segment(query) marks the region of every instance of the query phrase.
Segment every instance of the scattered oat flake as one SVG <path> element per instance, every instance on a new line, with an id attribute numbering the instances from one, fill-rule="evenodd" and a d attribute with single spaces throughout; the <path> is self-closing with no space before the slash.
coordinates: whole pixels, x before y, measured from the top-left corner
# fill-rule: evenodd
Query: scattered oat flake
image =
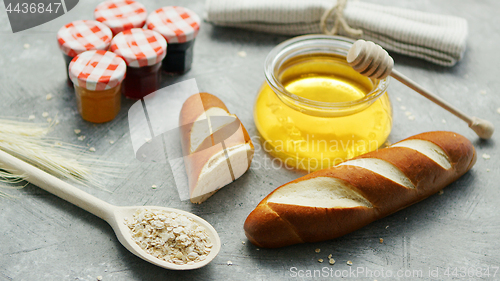
<path id="1" fill-rule="evenodd" d="M 335 264 L 335 260 L 331 258 L 329 258 L 329 264 L 334 265 Z"/>
<path id="2" fill-rule="evenodd" d="M 406 111 L 405 114 L 407 116 L 409 116 L 413 114 L 409 111 Z"/>
<path id="3" fill-rule="evenodd" d="M 146 155 L 144 154 L 141 155 L 143 156 L 141 157 L 146 158 Z"/>
<path id="4" fill-rule="evenodd" d="M 401 98 L 397 97 L 396 100 L 400 102 L 401 102 Z"/>
<path id="5" fill-rule="evenodd" d="M 29 49 L 30 48 L 30 44 L 26 43 L 23 45 L 24 49 Z"/>
<path id="6" fill-rule="evenodd" d="M 59 120 L 55 120 L 55 124 L 57 125 L 61 122 Z"/>
<path id="7" fill-rule="evenodd" d="M 49 116 L 49 113 L 47 112 L 43 112 L 42 114 L 42 118 L 43 117 L 45 118 Z"/>
<path id="8" fill-rule="evenodd" d="M 31 115 L 28 117 L 29 120 L 33 120 L 37 117 L 35 115 Z"/>
<path id="9" fill-rule="evenodd" d="M 482 95 L 486 95 L 486 91 L 485 90 L 481 90 L 480 93 Z"/>
<path id="10" fill-rule="evenodd" d="M 485 153 L 482 155 L 482 158 L 487 160 L 490 159 L 490 155 Z"/>
<path id="11" fill-rule="evenodd" d="M 486 169 L 487 172 L 490 172 L 490 169 Z"/>
<path id="12" fill-rule="evenodd" d="M 319 248 L 315 249 L 316 254 L 317 253 L 320 253 L 321 249 L 320 251 L 320 248 Z"/>
<path id="13" fill-rule="evenodd" d="M 112 140 L 108 142 L 111 144 L 114 144 L 114 141 Z"/>
<path id="14" fill-rule="evenodd" d="M 54 144 L 57 146 L 62 146 L 62 143 L 60 141 L 56 141 Z"/>
<path id="15" fill-rule="evenodd" d="M 500 115 L 500 108 L 498 108 L 497 110 L 497 114 L 498 112 Z"/>
<path id="16" fill-rule="evenodd" d="M 149 138 L 145 138 L 145 141 L 148 143 L 152 142 L 151 141 L 151 139 Z"/>
<path id="17" fill-rule="evenodd" d="M 401 106 L 400 109 L 402 110 L 406 110 L 406 107 L 405 106 Z"/>
<path id="18" fill-rule="evenodd" d="M 152 187 L 154 189 L 158 188 L 157 187 L 157 185 L 153 184 Z"/>
<path id="19" fill-rule="evenodd" d="M 442 123 L 446 123 L 447 121 L 444 119 L 442 119 Z"/>
<path id="20" fill-rule="evenodd" d="M 352 266 L 353 265 L 352 261 L 348 260 L 347 263 L 347 265 Z"/>
<path id="21" fill-rule="evenodd" d="M 415 121 L 415 116 L 411 115 L 409 117 L 408 115 L 408 119 L 413 121 L 414 119 Z"/>
<path id="22" fill-rule="evenodd" d="M 238 56 L 242 57 L 246 57 L 247 55 L 248 54 L 244 51 L 240 51 L 236 54 L 238 54 Z"/>
<path id="23" fill-rule="evenodd" d="M 48 123 L 52 122 L 52 118 L 48 117 L 50 118 L 47 118 L 47 122 L 50 122 Z"/>
<path id="24" fill-rule="evenodd" d="M 384 242 L 384 239 L 383 238 L 379 238 L 379 242 L 382 243 Z"/>
<path id="25" fill-rule="evenodd" d="M 328 259 L 332 259 L 332 255 L 333 256 L 331 253 L 329 256 L 328 254 Z"/>
<path id="26" fill-rule="evenodd" d="M 46 96 L 46 100 L 51 100 L 53 98 L 52 94 L 47 94 Z"/>
<path id="27" fill-rule="evenodd" d="M 81 130 L 80 129 L 76 129 L 74 130 L 75 134 L 80 134 L 81 132 Z"/>
<path id="28" fill-rule="evenodd" d="M 389 228 L 389 225 L 388 225 L 384 228 L 387 229 Z"/>
<path id="29" fill-rule="evenodd" d="M 80 136 L 79 135 L 78 140 L 82 141 L 86 138 L 83 134 L 82 136 Z"/>
<path id="30" fill-rule="evenodd" d="M 93 147 L 91 147 L 90 146 L 89 151 L 94 152 L 97 150 Z"/>
<path id="31" fill-rule="evenodd" d="M 444 194 L 444 190 L 439 190 L 438 193 L 439 195 L 443 195 Z"/>
<path id="32" fill-rule="evenodd" d="M 242 241 L 242 244 L 246 244 L 246 242 L 244 241 Z"/>
<path id="33" fill-rule="evenodd" d="M 318 259 L 319 264 L 320 263 L 323 263 L 324 260 L 322 259 Z"/>
<path id="34" fill-rule="evenodd" d="M 232 261 L 227 261 L 227 265 L 229 266 L 234 264 L 233 263 Z"/>
<path id="35" fill-rule="evenodd" d="M 104 278 L 101 276 L 97 276 L 97 280 L 100 281 Z"/>

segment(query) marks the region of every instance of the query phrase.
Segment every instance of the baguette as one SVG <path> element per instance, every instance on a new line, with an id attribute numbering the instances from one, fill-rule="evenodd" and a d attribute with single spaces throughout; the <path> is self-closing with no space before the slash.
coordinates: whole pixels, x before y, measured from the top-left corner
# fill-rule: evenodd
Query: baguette
<path id="1" fill-rule="evenodd" d="M 275 248 L 299 243 L 323 241 L 342 236 L 417 202 L 437 192 L 463 175 L 476 163 L 476 152 L 471 142 L 464 137 L 452 132 L 429 132 L 413 136 L 386 148 L 359 156 L 330 168 L 311 173 L 279 187 L 262 200 L 246 219 L 244 228 L 247 238 L 258 247 Z"/>
<path id="2" fill-rule="evenodd" d="M 181 140 L 186 170 L 188 176 L 190 200 L 194 203 L 202 203 L 219 189 L 237 179 L 249 169 L 253 157 L 254 147 L 246 130 L 236 115 L 230 114 L 227 108 L 221 100 L 215 96 L 208 93 L 200 93 L 189 97 L 183 105 L 180 115 Z"/>

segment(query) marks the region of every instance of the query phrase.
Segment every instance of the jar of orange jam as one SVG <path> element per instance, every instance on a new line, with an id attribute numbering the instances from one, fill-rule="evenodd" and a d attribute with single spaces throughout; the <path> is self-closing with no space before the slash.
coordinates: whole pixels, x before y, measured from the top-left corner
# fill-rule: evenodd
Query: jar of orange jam
<path id="1" fill-rule="evenodd" d="M 387 91 L 389 79 L 375 80 L 361 75 L 348 65 L 345 58 L 354 41 L 345 37 L 322 35 L 306 35 L 293 38 L 276 46 L 267 57 L 265 63 L 265 76 L 267 81 L 263 84 L 258 94 L 254 109 L 254 121 L 261 136 L 264 150 L 284 161 L 285 166 L 309 171 L 313 171 L 332 166 L 347 159 L 375 150 L 384 144 L 391 130 L 392 124 L 392 110 Z"/>
<path id="2" fill-rule="evenodd" d="M 74 85 L 78 110 L 84 120 L 95 123 L 101 123 L 110 121 L 114 119 L 120 110 L 121 94 L 121 87 L 126 71 L 126 65 L 124 60 L 117 55 L 111 52 L 98 50 L 84 52 L 76 56 L 71 62 L 69 66 L 69 75 Z"/>

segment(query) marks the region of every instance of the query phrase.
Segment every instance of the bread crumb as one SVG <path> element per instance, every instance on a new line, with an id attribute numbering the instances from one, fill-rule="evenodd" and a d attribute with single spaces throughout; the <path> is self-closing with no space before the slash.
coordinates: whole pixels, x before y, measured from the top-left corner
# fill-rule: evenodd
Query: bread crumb
<path id="1" fill-rule="evenodd" d="M 396 96 L 396 100 L 400 102 L 401 102 L 401 98 L 397 97 Z"/>
<path id="2" fill-rule="evenodd" d="M 74 132 L 76 134 L 80 134 L 81 132 L 81 130 L 79 129 L 75 129 Z"/>
<path id="3" fill-rule="evenodd" d="M 332 255 L 333 256 L 331 253 L 329 256 L 328 254 L 328 259 L 332 259 Z"/>
<path id="4" fill-rule="evenodd" d="M 444 190 L 439 190 L 438 193 L 439 195 L 443 195 L 444 194 Z"/>
<path id="5" fill-rule="evenodd" d="M 87 137 L 83 135 L 81 136 L 79 136 L 78 139 L 80 141 L 82 141 Z"/>
<path id="6" fill-rule="evenodd" d="M 446 123 L 446 120 L 444 119 L 442 119 L 442 123 Z"/>
<path id="7" fill-rule="evenodd" d="M 382 244 L 384 241 L 384 239 L 383 238 L 379 238 L 379 242 Z"/>
<path id="8" fill-rule="evenodd" d="M 482 95 L 486 95 L 486 91 L 485 90 L 481 90 L 480 93 Z"/>
<path id="9" fill-rule="evenodd" d="M 30 44 L 26 43 L 23 45 L 24 49 L 29 49 L 30 48 Z"/>
<path id="10" fill-rule="evenodd" d="M 97 280 L 100 281 L 104 278 L 101 276 L 97 276 Z"/>
<path id="11" fill-rule="evenodd" d="M 324 260 L 322 259 L 318 259 L 319 264 L 320 263 L 323 263 Z"/>
<path id="12" fill-rule="evenodd" d="M 388 225 L 384 228 L 387 229 L 389 228 L 389 225 Z"/>
<path id="13" fill-rule="evenodd" d="M 43 112 L 42 114 L 42 118 L 43 117 L 45 118 L 49 116 L 49 113 L 47 112 Z"/>
<path id="14" fill-rule="evenodd" d="M 406 107 L 404 106 L 399 107 L 402 109 L 400 110 L 406 110 Z"/>
<path id="15" fill-rule="evenodd" d="M 240 51 L 237 53 L 239 57 L 246 57 L 247 55 L 248 54 L 244 51 Z"/>
<path id="16" fill-rule="evenodd" d="M 500 114 L 500 108 L 498 108 L 497 111 L 498 114 Z"/>
<path id="17" fill-rule="evenodd" d="M 256 250 L 260 250 L 258 247 Z"/>
<path id="18" fill-rule="evenodd" d="M 352 261 L 348 260 L 347 263 L 347 265 L 352 266 L 353 265 Z"/>
<path id="19" fill-rule="evenodd" d="M 242 241 L 242 244 L 245 245 L 247 243 L 244 241 Z"/>
<path id="20" fill-rule="evenodd" d="M 321 249 L 320 251 L 320 248 L 319 248 L 315 249 L 316 254 L 317 253 L 320 253 Z"/>
<path id="21" fill-rule="evenodd" d="M 51 95 L 50 93 L 46 95 L 46 100 L 51 100 L 53 98 L 52 93 Z"/>
<path id="22" fill-rule="evenodd" d="M 408 119 L 413 121 L 414 119 L 415 121 L 415 116 L 411 115 L 409 117 L 408 115 Z"/>
<path id="23" fill-rule="evenodd" d="M 486 169 L 486 172 L 490 172 L 490 169 Z"/>
<path id="24" fill-rule="evenodd" d="M 405 114 L 407 116 L 409 116 L 413 114 L 409 111 L 406 111 Z"/>
<path id="25" fill-rule="evenodd" d="M 482 155 L 482 158 L 486 160 L 490 159 L 490 155 L 485 153 Z"/>
<path id="26" fill-rule="evenodd" d="M 153 184 L 152 187 L 154 189 L 158 188 L 157 187 L 157 185 Z"/>
<path id="27" fill-rule="evenodd" d="M 108 142 L 111 144 L 114 144 L 114 141 L 112 140 Z"/>
<path id="28" fill-rule="evenodd" d="M 34 115 L 30 115 L 28 118 L 28 120 L 33 120 L 37 117 Z"/>
<path id="29" fill-rule="evenodd" d="M 52 122 L 52 118 L 48 117 L 50 118 L 47 118 L 47 122 L 50 123 Z"/>
<path id="30" fill-rule="evenodd" d="M 59 120 L 55 120 L 55 124 L 57 125 L 61 122 Z"/>
<path id="31" fill-rule="evenodd" d="M 228 266 L 233 265 L 232 261 L 227 261 L 227 264 Z"/>
<path id="32" fill-rule="evenodd" d="M 329 263 L 330 265 L 334 265 L 335 264 L 335 260 L 333 258 L 329 258 Z"/>
<path id="33" fill-rule="evenodd" d="M 91 147 L 90 146 L 89 151 L 94 152 L 97 150 L 93 147 Z"/>

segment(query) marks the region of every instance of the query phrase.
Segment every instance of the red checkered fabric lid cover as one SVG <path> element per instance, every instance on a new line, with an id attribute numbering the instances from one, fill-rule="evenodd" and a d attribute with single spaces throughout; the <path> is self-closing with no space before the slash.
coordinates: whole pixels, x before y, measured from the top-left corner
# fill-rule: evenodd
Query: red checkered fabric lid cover
<path id="1" fill-rule="evenodd" d="M 126 64 L 122 58 L 111 52 L 100 50 L 93 50 L 84 52 L 78 55 L 70 62 L 69 69 L 69 75 L 71 80 L 74 84 L 92 91 L 99 91 L 111 89 L 119 85 L 125 77 L 126 69 Z"/>
<path id="2" fill-rule="evenodd" d="M 132 0 L 113 0 L 109 1 L 106 1 L 99 4 L 94 11 L 94 16 L 96 20 L 105 24 L 112 30 L 113 34 L 116 34 L 122 31 L 134 28 L 142 28 L 146 22 L 147 12 L 145 8 L 142 4 Z"/>
<path id="3" fill-rule="evenodd" d="M 121 32 L 114 37 L 111 43 L 110 51 L 114 52 L 124 59 L 128 66 L 133 67 L 141 67 L 153 65 L 161 61 L 165 57 L 167 49 L 167 42 L 160 34 L 154 31 L 145 29 L 135 28 Z"/>
<path id="4" fill-rule="evenodd" d="M 197 36 L 200 26 L 200 19 L 198 15 L 192 11 L 186 8 L 175 6 L 167 6 L 159 9 L 151 13 L 148 17 L 146 22 L 147 28 L 156 31 L 164 36 L 168 43 L 184 43 L 192 40 Z"/>
<path id="5" fill-rule="evenodd" d="M 83 52 L 90 50 L 108 50 L 112 37 L 112 32 L 107 26 L 99 22 L 91 20 L 79 20 L 70 23 L 62 27 L 57 34 L 57 38 L 61 51 L 68 56 L 73 57 Z"/>

